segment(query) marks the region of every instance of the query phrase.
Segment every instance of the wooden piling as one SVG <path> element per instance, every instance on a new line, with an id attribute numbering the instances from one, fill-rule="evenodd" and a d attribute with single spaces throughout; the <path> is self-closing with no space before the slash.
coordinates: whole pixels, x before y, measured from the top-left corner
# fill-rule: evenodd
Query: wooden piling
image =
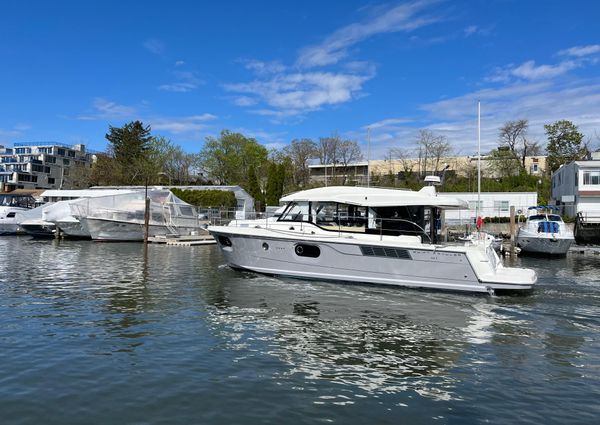
<path id="1" fill-rule="evenodd" d="M 515 215 L 515 206 L 513 205 L 514 206 L 510 206 L 510 246 L 511 256 L 515 255 L 516 230 Z"/>

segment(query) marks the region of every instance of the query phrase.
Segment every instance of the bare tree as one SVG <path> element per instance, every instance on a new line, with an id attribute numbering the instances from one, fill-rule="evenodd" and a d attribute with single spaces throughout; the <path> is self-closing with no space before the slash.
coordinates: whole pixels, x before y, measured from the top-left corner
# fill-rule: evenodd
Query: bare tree
<path id="1" fill-rule="evenodd" d="M 519 158 L 523 169 L 525 166 L 525 159 L 527 155 L 531 155 L 532 150 L 538 151 L 539 147 L 535 148 L 538 144 L 529 140 L 527 136 L 528 126 L 528 120 L 520 119 L 521 120 L 507 121 L 499 130 L 499 142 L 500 146 L 508 147 L 509 151 L 515 158 Z"/>
<path id="2" fill-rule="evenodd" d="M 309 170 L 309 164 L 310 160 L 319 156 L 319 150 L 316 144 L 310 139 L 295 139 L 289 145 L 284 148 L 285 153 L 289 156 L 293 168 L 292 173 L 293 184 L 299 186 L 304 186 L 308 183 L 310 175 Z"/>
<path id="3" fill-rule="evenodd" d="M 437 135 L 430 130 L 425 129 L 421 129 L 418 134 L 416 144 L 417 144 L 418 154 L 419 172 L 422 178 L 427 173 L 429 158 L 432 162 L 431 165 L 434 172 L 439 171 L 440 160 L 451 153 L 452 149 L 445 136 Z"/>
<path id="4" fill-rule="evenodd" d="M 338 146 L 342 140 L 338 135 L 335 134 L 331 136 L 323 138 L 319 138 L 319 157 L 320 163 L 326 166 L 329 164 L 333 165 L 331 178 L 335 178 L 335 165 L 338 161 Z"/>
<path id="5" fill-rule="evenodd" d="M 411 174 L 413 171 L 414 161 L 414 157 L 415 153 L 414 150 L 400 147 L 390 148 L 389 153 L 390 159 L 393 158 L 399 160 L 402 168 L 402 170 L 405 176 Z"/>
<path id="6" fill-rule="evenodd" d="M 362 157 L 362 153 L 360 147 L 356 141 L 348 140 L 341 140 L 337 145 L 337 152 L 336 156 L 340 164 L 342 164 L 345 170 L 344 177 L 342 184 L 346 184 L 346 179 L 348 172 L 348 168 L 351 163 L 359 161 Z"/>

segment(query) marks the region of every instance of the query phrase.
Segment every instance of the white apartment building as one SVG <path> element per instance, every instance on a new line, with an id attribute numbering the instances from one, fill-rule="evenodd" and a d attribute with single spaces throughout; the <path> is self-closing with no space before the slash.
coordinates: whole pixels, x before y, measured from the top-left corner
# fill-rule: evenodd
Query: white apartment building
<path id="1" fill-rule="evenodd" d="M 592 160 L 576 161 L 563 165 L 552 174 L 552 187 L 551 196 L 555 204 L 561 208 L 561 213 L 570 216 L 574 216 L 580 213 L 590 221 L 600 220 L 600 152 L 592 152 Z"/>
<path id="2" fill-rule="evenodd" d="M 0 192 L 7 192 L 17 189 L 56 189 L 63 188 L 65 181 L 68 181 L 69 171 L 76 166 L 91 167 L 94 157 L 93 153 L 86 152 L 84 144 L 78 144 L 71 146 L 55 142 L 34 142 L 30 143 L 14 143 L 14 147 L 5 147 L 0 144 Z"/>

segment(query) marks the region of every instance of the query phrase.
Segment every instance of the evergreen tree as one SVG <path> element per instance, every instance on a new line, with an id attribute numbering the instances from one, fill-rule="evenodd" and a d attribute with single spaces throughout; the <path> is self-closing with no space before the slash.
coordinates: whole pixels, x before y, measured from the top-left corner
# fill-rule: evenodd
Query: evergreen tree
<path id="1" fill-rule="evenodd" d="M 247 180 L 246 191 L 254 198 L 255 202 L 255 210 L 260 211 L 264 205 L 264 197 L 262 192 L 260 188 L 259 182 L 257 177 L 255 168 L 252 164 L 249 168 Z"/>

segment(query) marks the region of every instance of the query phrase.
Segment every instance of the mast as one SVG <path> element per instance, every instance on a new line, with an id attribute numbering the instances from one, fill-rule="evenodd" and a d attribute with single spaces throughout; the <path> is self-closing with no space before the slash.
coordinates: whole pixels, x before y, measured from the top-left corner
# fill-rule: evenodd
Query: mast
<path id="1" fill-rule="evenodd" d="M 367 127 L 367 140 L 368 144 L 367 157 L 367 187 L 370 187 L 370 171 L 369 167 L 370 157 L 370 127 Z"/>
<path id="2" fill-rule="evenodd" d="M 480 118 L 480 101 L 478 101 L 478 116 L 477 127 L 478 147 L 478 151 L 477 174 L 477 179 L 478 191 L 476 213 L 476 220 L 479 220 L 480 214 L 481 183 L 481 139 L 480 135 L 481 131 Z"/>

